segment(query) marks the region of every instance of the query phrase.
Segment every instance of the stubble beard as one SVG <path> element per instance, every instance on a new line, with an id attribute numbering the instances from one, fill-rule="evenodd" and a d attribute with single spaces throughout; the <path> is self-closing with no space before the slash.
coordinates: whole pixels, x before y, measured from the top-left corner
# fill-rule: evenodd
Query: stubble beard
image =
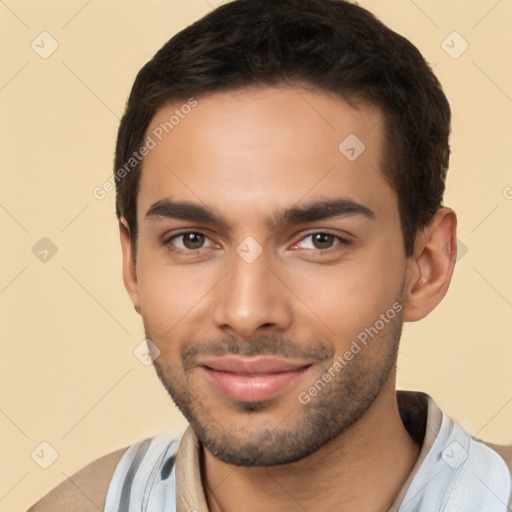
<path id="1" fill-rule="evenodd" d="M 367 412 L 380 394 L 395 368 L 402 327 L 402 315 L 398 315 L 357 354 L 306 404 L 301 404 L 297 398 L 298 392 L 290 395 L 286 408 L 292 400 L 298 404 L 293 414 L 296 418 L 293 426 L 281 426 L 255 429 L 250 428 L 251 418 L 264 411 L 271 410 L 275 405 L 272 400 L 261 402 L 235 402 L 233 407 L 237 415 L 244 414 L 248 418 L 240 428 L 228 430 L 208 403 L 195 393 L 193 383 L 183 365 L 164 368 L 156 358 L 153 363 L 159 378 L 173 400 L 190 424 L 203 446 L 221 461 L 235 466 L 260 467 L 278 466 L 298 461 L 313 453 L 348 430 Z M 278 340 L 271 337 L 263 337 L 250 342 L 251 353 L 260 347 L 280 346 Z M 326 373 L 333 362 L 332 358 L 318 365 L 318 373 L 305 388 L 297 391 L 305 391 Z M 230 352 L 248 354 L 241 342 L 232 339 Z M 276 415 L 285 408 L 276 406 Z M 263 348 L 260 353 L 269 353 Z"/>

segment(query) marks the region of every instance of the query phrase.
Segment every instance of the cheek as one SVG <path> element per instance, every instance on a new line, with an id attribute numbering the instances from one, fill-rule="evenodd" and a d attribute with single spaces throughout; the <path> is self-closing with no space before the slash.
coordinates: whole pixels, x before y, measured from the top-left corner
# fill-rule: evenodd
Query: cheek
<path id="1" fill-rule="evenodd" d="M 368 247 L 361 250 L 337 265 L 314 266 L 310 265 L 306 268 L 287 269 L 284 281 L 290 286 L 300 303 L 304 305 L 302 319 L 309 324 L 312 330 L 319 329 L 329 337 L 341 340 L 343 344 L 349 343 L 366 328 L 373 325 L 399 298 L 405 267 L 405 260 L 395 248 L 376 240 Z"/>
<path id="2" fill-rule="evenodd" d="M 396 251 L 389 250 L 387 254 L 376 254 L 367 261 L 363 271 L 359 275 L 360 279 L 351 283 L 351 294 L 353 301 L 348 314 L 354 319 L 354 324 L 359 332 L 352 332 L 353 337 L 374 324 L 389 310 L 394 314 L 395 309 L 400 307 L 399 303 L 405 270 L 405 262 Z"/>
<path id="3" fill-rule="evenodd" d="M 170 265 L 161 254 L 156 254 L 152 251 L 141 248 L 138 256 L 137 273 L 137 279 L 141 309 L 145 326 L 159 344 L 170 338 L 176 337 L 182 332 L 184 328 L 203 314 L 209 291 L 211 291 L 215 283 L 211 269 L 184 265 L 182 266 Z"/>

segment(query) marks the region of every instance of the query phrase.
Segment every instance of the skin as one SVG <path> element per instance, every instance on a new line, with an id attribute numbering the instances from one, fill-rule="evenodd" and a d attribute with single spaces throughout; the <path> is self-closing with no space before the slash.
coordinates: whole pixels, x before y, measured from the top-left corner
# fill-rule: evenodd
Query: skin
<path id="1" fill-rule="evenodd" d="M 396 194 L 381 173 L 385 144 L 383 120 L 378 108 L 365 104 L 350 106 L 343 99 L 321 93 L 285 87 L 241 90 L 214 94 L 200 99 L 197 106 L 146 156 L 138 196 L 138 228 L 136 260 L 127 223 L 121 218 L 120 229 L 125 287 L 144 322 L 147 335 L 161 352 L 154 364 L 162 381 L 193 426 L 204 445 L 203 478 L 211 511 L 232 511 L 243 501 L 245 511 L 282 510 L 306 510 L 383 511 L 391 504 L 411 470 L 420 452 L 400 421 L 395 394 L 396 357 L 402 321 L 416 321 L 427 315 L 445 296 L 454 267 L 456 216 L 448 207 L 440 209 L 428 227 L 416 236 L 414 256 L 405 257 Z M 195 357 L 183 358 L 183 354 L 218 354 L 227 347 L 247 355 L 267 353 L 304 359 L 311 365 L 297 379 L 270 400 L 249 404 L 228 399 L 211 386 Z M 397 302 L 403 309 L 319 394 L 303 405 L 296 396 L 307 389 L 351 346 L 352 341 Z M 365 206 L 374 216 L 358 214 L 268 226 L 274 213 L 318 201 L 341 198 Z M 226 224 L 146 214 L 157 202 L 166 200 L 183 201 L 207 207 L 225 220 Z M 337 148 L 349 134 L 355 134 L 367 147 L 352 163 Z M 251 264 L 244 260 L 235 250 L 250 235 L 263 250 Z M 170 118 L 177 105 L 160 108 L 147 133 Z M 184 245 L 183 229 L 195 232 L 198 246 Z M 320 250 L 314 245 L 313 233 L 332 234 L 321 238 Z"/>

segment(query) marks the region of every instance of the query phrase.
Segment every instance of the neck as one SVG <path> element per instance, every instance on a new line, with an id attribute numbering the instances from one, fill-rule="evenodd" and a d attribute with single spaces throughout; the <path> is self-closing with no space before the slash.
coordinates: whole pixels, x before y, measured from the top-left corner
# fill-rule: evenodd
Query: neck
<path id="1" fill-rule="evenodd" d="M 284 510 L 291 512 L 309 510 L 331 510 L 381 512 L 389 508 L 409 475 L 419 455 L 419 447 L 411 438 L 402 423 L 397 405 L 395 391 L 392 386 L 384 386 L 383 390 L 367 412 L 345 432 L 313 454 L 295 463 L 271 467 L 240 467 L 227 464 L 217 459 L 204 449 L 203 480 L 210 512 L 233 512 L 240 509 L 239 504 L 244 503 L 244 512 L 258 512 L 270 510 Z"/>

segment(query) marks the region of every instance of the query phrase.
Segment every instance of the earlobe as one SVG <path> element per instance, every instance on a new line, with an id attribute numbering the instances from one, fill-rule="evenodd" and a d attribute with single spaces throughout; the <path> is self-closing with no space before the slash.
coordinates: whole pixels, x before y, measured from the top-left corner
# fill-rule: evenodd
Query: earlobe
<path id="1" fill-rule="evenodd" d="M 447 292 L 452 276 L 456 259 L 456 227 L 457 221 L 455 213 L 450 208 L 442 207 L 434 216 L 430 225 L 418 235 L 415 245 L 415 254 L 409 260 L 408 265 L 406 290 L 404 300 L 403 320 L 410 322 L 420 320 L 429 314 L 441 301 Z"/>
<path id="2" fill-rule="evenodd" d="M 138 286 L 135 261 L 133 247 L 133 242 L 127 221 L 122 217 L 119 221 L 120 238 L 122 251 L 123 265 L 123 278 L 125 287 L 133 303 L 135 309 L 139 314 L 141 313 L 138 290 Z"/>

